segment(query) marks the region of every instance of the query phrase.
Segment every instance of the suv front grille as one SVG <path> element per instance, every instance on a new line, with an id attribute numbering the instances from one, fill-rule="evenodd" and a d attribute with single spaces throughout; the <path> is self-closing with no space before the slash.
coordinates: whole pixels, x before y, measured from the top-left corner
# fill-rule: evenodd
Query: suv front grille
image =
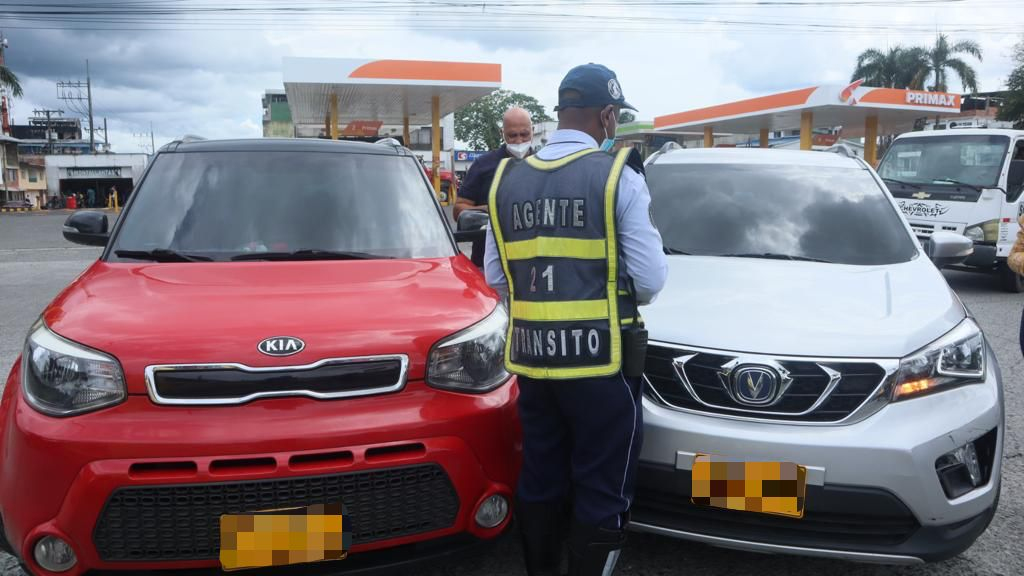
<path id="1" fill-rule="evenodd" d="M 105 561 L 171 561 L 216 559 L 219 554 L 219 519 L 221 515 L 342 502 L 345 506 L 353 532 L 352 545 L 435 531 L 453 526 L 459 510 L 458 497 L 445 471 L 437 464 L 420 465 L 331 475 L 263 480 L 119 488 L 111 494 L 95 526 L 93 540 L 100 558 Z"/>
<path id="2" fill-rule="evenodd" d="M 764 419 L 826 423 L 843 420 L 865 403 L 879 389 L 888 371 L 877 362 L 842 359 L 807 359 L 751 357 L 734 353 L 702 351 L 656 344 L 648 346 L 645 374 L 656 399 L 671 407 L 718 414 Z M 728 379 L 720 376 L 726 364 L 737 361 L 754 365 L 772 365 L 787 373 L 792 382 L 770 406 L 755 406 L 738 401 L 727 387 Z"/>

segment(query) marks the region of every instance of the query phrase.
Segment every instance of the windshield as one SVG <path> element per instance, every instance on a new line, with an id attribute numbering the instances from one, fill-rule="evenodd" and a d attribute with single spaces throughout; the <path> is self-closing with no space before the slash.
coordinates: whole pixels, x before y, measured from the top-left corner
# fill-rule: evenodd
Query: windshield
<path id="1" fill-rule="evenodd" d="M 879 265 L 910 261 L 917 252 L 916 245 L 884 191 L 866 170 L 858 168 L 830 168 L 799 166 L 724 164 L 656 164 L 648 168 L 648 181 L 652 198 L 652 213 L 667 250 L 697 255 L 767 257 L 820 260 L 835 263 L 859 265 Z"/>
<path id="2" fill-rule="evenodd" d="M 299 252 L 302 259 L 315 259 L 325 252 L 353 254 L 357 258 L 403 258 L 448 257 L 454 255 L 454 248 L 414 158 L 368 154 L 272 151 L 173 153 L 159 155 L 138 191 L 116 238 L 109 258 L 152 259 L 153 250 L 162 260 L 195 261 L 252 258 L 263 252 L 285 259 L 289 253 Z"/>
<path id="3" fill-rule="evenodd" d="M 901 139 L 895 141 L 881 163 L 878 172 L 894 195 L 901 198 L 925 197 L 923 193 L 933 195 L 935 199 L 975 201 L 980 197 L 981 188 L 998 186 L 1000 173 L 1005 160 L 1010 140 L 1007 136 L 993 135 L 942 135 Z"/>

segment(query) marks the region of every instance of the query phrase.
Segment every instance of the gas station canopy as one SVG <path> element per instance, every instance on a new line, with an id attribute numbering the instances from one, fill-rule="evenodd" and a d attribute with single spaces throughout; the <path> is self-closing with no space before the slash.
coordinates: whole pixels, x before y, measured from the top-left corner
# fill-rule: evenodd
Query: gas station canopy
<path id="1" fill-rule="evenodd" d="M 801 89 L 662 116 L 655 118 L 654 127 L 658 131 L 705 130 L 705 146 L 713 146 L 713 133 L 760 134 L 760 145 L 766 148 L 770 130 L 801 129 L 801 149 L 811 149 L 813 126 L 831 127 L 842 126 L 844 136 L 865 136 L 865 159 L 874 164 L 875 144 L 880 124 L 890 132 L 908 130 L 917 118 L 960 113 L 959 94 L 861 86 L 864 81 L 857 81 L 847 86 L 829 85 Z"/>
<path id="2" fill-rule="evenodd" d="M 389 124 L 402 124 L 406 119 L 414 125 L 431 125 L 433 97 L 439 97 L 439 115 L 444 116 L 499 88 L 501 84 L 501 64 L 399 60 L 381 60 L 285 57 L 283 61 L 283 80 L 293 119 L 296 124 L 323 124 L 330 109 L 332 96 L 337 97 L 339 120 L 346 123 L 355 120 L 374 120 Z"/>
<path id="3" fill-rule="evenodd" d="M 435 192 L 445 198 L 442 203 L 449 204 L 451 195 L 442 195 L 440 175 L 440 119 L 499 88 L 501 81 L 501 64 L 402 60 L 383 60 L 285 57 L 283 61 L 283 81 L 294 124 L 323 124 L 330 139 L 338 139 L 341 134 L 340 124 L 363 121 L 403 125 L 403 143 L 410 145 L 409 125 L 431 125 L 432 173 Z"/>

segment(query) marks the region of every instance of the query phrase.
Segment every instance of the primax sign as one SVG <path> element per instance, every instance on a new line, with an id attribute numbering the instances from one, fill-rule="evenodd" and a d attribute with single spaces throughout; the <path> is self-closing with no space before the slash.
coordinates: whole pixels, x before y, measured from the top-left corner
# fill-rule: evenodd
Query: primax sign
<path id="1" fill-rule="evenodd" d="M 954 94 L 932 92 L 912 91 L 906 91 L 906 103 L 913 104 L 933 106 L 938 106 L 959 109 L 958 97 Z"/>

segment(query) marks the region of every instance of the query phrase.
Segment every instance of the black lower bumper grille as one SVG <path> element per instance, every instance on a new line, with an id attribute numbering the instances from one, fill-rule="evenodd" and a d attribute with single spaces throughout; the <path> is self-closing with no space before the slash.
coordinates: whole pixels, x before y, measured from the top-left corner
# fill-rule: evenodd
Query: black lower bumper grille
<path id="1" fill-rule="evenodd" d="M 109 498 L 95 527 L 93 538 L 99 557 L 105 561 L 164 561 L 217 559 L 219 552 L 219 519 L 221 515 L 338 502 L 344 502 L 352 529 L 354 545 L 418 534 L 446 528 L 454 525 L 459 509 L 458 496 L 443 468 L 435 463 L 414 466 L 331 475 L 266 480 L 119 488 Z"/>
<path id="2" fill-rule="evenodd" d="M 638 487 L 631 515 L 631 521 L 677 530 L 740 540 L 794 546 L 851 550 L 876 550 L 880 547 L 899 545 L 911 537 L 920 526 L 915 517 L 898 498 L 882 490 L 837 486 L 807 486 L 806 508 L 803 519 L 721 509 L 695 505 L 690 502 L 690 472 L 645 464 L 641 469 Z"/>

